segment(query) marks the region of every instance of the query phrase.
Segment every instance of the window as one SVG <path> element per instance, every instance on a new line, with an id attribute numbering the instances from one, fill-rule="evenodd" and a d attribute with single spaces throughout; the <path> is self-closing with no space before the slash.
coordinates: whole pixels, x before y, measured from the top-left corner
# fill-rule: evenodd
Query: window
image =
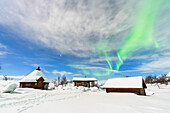
<path id="1" fill-rule="evenodd" d="M 31 86 L 31 84 L 27 84 L 24 86 Z"/>
<path id="2" fill-rule="evenodd" d="M 85 87 L 87 87 L 87 82 L 82 82 L 82 85 Z"/>

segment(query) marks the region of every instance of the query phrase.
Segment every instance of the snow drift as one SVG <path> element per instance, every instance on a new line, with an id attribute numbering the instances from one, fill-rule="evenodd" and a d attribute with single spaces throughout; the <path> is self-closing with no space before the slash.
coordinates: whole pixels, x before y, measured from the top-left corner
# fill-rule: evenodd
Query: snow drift
<path id="1" fill-rule="evenodd" d="M 14 91 L 17 87 L 17 84 L 15 83 L 11 83 L 7 85 L 2 91 L 4 93 L 10 93 Z"/>

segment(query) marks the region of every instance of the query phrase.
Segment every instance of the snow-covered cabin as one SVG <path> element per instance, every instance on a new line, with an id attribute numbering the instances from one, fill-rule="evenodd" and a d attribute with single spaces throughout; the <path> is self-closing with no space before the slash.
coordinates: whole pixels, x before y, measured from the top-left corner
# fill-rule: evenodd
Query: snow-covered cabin
<path id="1" fill-rule="evenodd" d="M 25 77 L 20 81 L 20 88 L 28 88 L 43 89 L 47 89 L 49 84 L 49 81 L 46 77 L 42 72 L 40 69 L 40 67 L 38 67 L 38 68 Z"/>
<path id="2" fill-rule="evenodd" d="M 126 77 L 116 78 L 108 79 L 104 85 L 103 84 L 102 88 L 105 88 L 107 93 L 110 92 L 128 92 L 135 93 L 141 95 L 146 95 L 145 90 L 145 88 L 147 88 L 145 83 L 142 77 L 140 76 L 138 77 Z"/>
<path id="3" fill-rule="evenodd" d="M 73 78 L 72 80 L 74 84 L 74 86 L 80 86 L 89 87 L 93 87 L 97 85 L 97 79 L 95 78 Z"/>

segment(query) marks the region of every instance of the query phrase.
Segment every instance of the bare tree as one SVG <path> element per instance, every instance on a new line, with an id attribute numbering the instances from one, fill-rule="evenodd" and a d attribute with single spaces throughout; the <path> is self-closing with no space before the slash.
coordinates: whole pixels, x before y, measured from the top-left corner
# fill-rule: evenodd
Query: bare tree
<path id="1" fill-rule="evenodd" d="M 166 79 L 166 76 L 165 75 L 161 75 L 157 80 L 157 83 L 166 84 L 167 86 L 168 82 Z"/>
<path id="2" fill-rule="evenodd" d="M 61 85 L 65 85 L 66 87 L 67 82 L 68 84 L 65 74 L 62 78 L 61 83 Z"/>
<path id="3" fill-rule="evenodd" d="M 60 80 L 60 76 L 58 76 L 58 80 L 56 81 L 58 81 L 58 85 L 62 84 L 61 83 Z"/>
<path id="4" fill-rule="evenodd" d="M 7 81 L 9 79 L 6 74 L 5 76 L 4 74 L 3 79 L 3 80 Z"/>
<path id="5" fill-rule="evenodd" d="M 166 75 L 164 74 L 165 75 L 155 76 L 157 75 L 153 76 L 150 75 L 145 78 L 145 82 L 151 84 L 155 83 L 158 84 L 158 83 L 162 84 L 166 84 L 167 86 L 168 82 L 166 78 Z"/>
<path id="6" fill-rule="evenodd" d="M 145 78 L 145 83 L 149 83 L 152 84 L 152 76 L 150 75 Z"/>

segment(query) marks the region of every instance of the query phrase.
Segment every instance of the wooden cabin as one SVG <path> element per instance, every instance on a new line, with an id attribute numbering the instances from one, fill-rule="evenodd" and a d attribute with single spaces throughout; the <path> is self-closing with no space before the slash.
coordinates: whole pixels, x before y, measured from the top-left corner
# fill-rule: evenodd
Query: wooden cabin
<path id="1" fill-rule="evenodd" d="M 145 87 L 146 89 L 147 87 L 142 77 L 140 76 L 138 77 L 126 77 L 116 78 L 108 79 L 102 88 L 105 88 L 107 93 L 114 92 L 123 92 L 134 93 L 140 95 L 146 95 L 145 91 Z"/>
<path id="2" fill-rule="evenodd" d="M 97 85 L 97 79 L 95 78 L 73 78 L 73 80 L 72 80 L 74 84 L 74 86 L 78 86 L 76 87 L 80 86 L 89 87 L 93 87 Z"/>
<path id="3" fill-rule="evenodd" d="M 48 89 L 49 81 L 46 77 L 42 72 L 40 69 L 40 67 L 39 67 L 31 73 L 20 81 L 20 88 L 28 88 L 43 89 Z"/>

